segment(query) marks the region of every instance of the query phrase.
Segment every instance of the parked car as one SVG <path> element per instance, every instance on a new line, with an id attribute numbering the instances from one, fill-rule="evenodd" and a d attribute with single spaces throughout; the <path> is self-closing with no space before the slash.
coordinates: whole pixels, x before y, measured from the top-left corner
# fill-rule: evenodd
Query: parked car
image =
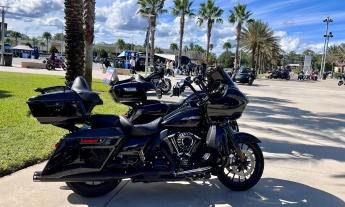
<path id="1" fill-rule="evenodd" d="M 255 79 L 256 79 L 256 75 L 254 71 L 249 68 L 240 68 L 237 72 L 233 78 L 234 81 L 238 83 L 246 83 L 250 85 L 252 85 Z"/>

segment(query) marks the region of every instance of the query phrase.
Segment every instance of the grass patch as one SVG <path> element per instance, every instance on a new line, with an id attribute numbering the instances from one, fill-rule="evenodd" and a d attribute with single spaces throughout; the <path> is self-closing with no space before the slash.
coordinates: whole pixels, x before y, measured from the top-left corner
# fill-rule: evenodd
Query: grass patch
<path id="1" fill-rule="evenodd" d="M 50 125 L 41 125 L 35 118 L 26 116 L 29 109 L 26 102 L 31 96 L 39 95 L 33 89 L 40 87 L 46 87 L 60 85 L 64 85 L 65 78 L 58 76 L 38 75 L 32 74 L 14 73 L 0 72 L 0 177 L 41 161 L 47 159 L 54 149 L 54 144 L 65 134 L 69 132 Z M 97 114 L 122 114 L 128 109 L 125 105 L 115 104 L 108 93 L 109 87 L 99 80 L 93 81 L 93 90 L 99 93 L 105 105 L 96 106 L 93 113 Z"/>

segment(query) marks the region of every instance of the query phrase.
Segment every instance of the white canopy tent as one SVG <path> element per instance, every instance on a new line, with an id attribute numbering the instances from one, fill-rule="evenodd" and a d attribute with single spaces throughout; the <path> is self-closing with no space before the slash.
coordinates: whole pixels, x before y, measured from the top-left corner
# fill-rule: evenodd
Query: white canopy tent
<path id="1" fill-rule="evenodd" d="M 172 54 L 155 54 L 156 56 L 169 60 L 175 61 L 176 60 L 176 56 Z"/>
<path id="2" fill-rule="evenodd" d="M 22 50 L 29 51 L 33 51 L 35 50 L 26 45 L 18 45 L 14 47 L 11 49 L 16 50 Z"/>

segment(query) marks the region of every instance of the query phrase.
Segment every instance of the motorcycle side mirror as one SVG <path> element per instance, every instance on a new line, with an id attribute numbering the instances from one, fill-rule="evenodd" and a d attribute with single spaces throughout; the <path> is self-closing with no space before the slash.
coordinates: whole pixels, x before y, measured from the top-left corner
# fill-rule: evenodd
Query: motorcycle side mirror
<path id="1" fill-rule="evenodd" d="M 161 89 L 156 89 L 156 94 L 159 100 L 160 99 L 161 99 L 163 94 Z"/>

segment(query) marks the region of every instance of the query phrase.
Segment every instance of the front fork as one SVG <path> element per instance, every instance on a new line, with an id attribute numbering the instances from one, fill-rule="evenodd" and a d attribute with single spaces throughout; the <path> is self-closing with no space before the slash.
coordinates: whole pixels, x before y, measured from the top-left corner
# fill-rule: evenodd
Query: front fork
<path id="1" fill-rule="evenodd" d="M 243 162 L 244 162 L 246 158 L 244 153 L 242 151 L 239 144 L 236 140 L 234 136 L 234 133 L 229 123 L 227 123 L 227 125 L 226 123 L 224 127 L 226 134 L 226 135 L 230 144 L 235 151 L 236 153 L 239 157 L 242 163 Z"/>

